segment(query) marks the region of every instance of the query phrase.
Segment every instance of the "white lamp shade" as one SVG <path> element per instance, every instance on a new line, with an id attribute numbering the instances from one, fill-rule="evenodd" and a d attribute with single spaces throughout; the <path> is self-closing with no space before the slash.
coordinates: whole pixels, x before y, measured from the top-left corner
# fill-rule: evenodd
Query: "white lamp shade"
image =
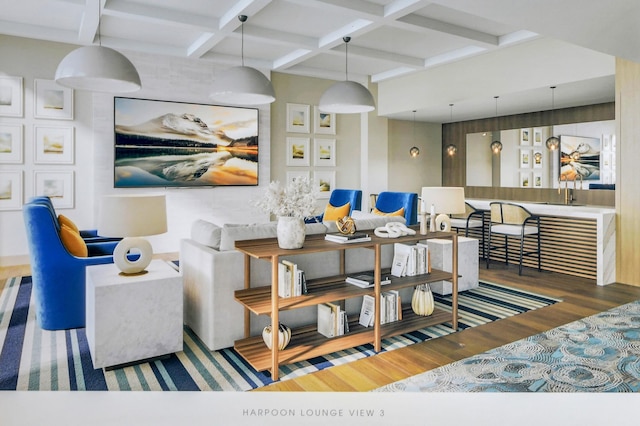
<path id="1" fill-rule="evenodd" d="M 436 213 L 455 214 L 460 214 L 465 213 L 465 206 L 464 187 L 423 187 L 421 196 L 423 205 L 427 210 L 433 205 Z"/>
<path id="2" fill-rule="evenodd" d="M 237 66 L 224 71 L 217 77 L 213 84 L 213 88 L 210 94 L 210 98 L 217 102 L 241 105 L 257 105 L 270 103 L 275 101 L 275 92 L 271 83 L 267 77 L 259 71 L 253 68 L 244 66 Z"/>
<path id="3" fill-rule="evenodd" d="M 153 235 L 167 232 L 166 203 L 164 195 L 108 195 L 103 197 L 98 222 L 98 234 L 110 237 L 135 237 Z"/>
<path id="4" fill-rule="evenodd" d="M 110 48 L 99 46 L 87 46 L 76 49 L 65 56 L 58 66 L 55 75 L 56 82 L 64 86 L 76 89 L 100 92 L 108 92 L 123 93 L 136 91 L 140 89 L 141 83 L 140 77 L 134 65 L 122 54 Z"/>
<path id="5" fill-rule="evenodd" d="M 373 97 L 369 90 L 359 83 L 352 81 L 343 81 L 334 84 L 324 92 L 319 101 L 319 111 L 329 113 L 359 113 L 371 111 L 375 109 L 375 102 Z"/>

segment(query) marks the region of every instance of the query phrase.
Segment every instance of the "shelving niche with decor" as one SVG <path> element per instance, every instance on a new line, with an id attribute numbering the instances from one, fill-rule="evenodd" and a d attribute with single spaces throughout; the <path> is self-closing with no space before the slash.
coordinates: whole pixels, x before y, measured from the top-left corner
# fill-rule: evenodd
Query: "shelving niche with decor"
<path id="1" fill-rule="evenodd" d="M 326 241 L 323 235 L 308 235 L 303 248 L 294 250 L 279 249 L 276 238 L 254 240 L 236 241 L 236 249 L 245 255 L 245 288 L 235 292 L 235 299 L 245 307 L 245 338 L 236 341 L 233 348 L 258 371 L 270 370 L 273 381 L 279 379 L 279 366 L 300 361 L 371 342 L 376 352 L 381 351 L 381 340 L 430 326 L 449 322 L 455 331 L 458 327 L 458 290 L 457 234 L 450 232 L 431 232 L 427 235 L 415 235 L 389 239 L 372 236 L 371 241 L 343 244 Z M 380 315 L 381 275 L 390 272 L 381 268 L 381 254 L 382 246 L 395 243 L 413 243 L 431 238 L 452 239 L 452 272 L 447 272 L 434 269 L 428 274 L 392 278 L 391 283 L 383 285 L 384 291 L 401 289 L 425 283 L 446 280 L 453 282 L 452 312 L 436 308 L 430 316 L 419 316 L 412 311 L 409 300 L 402 304 L 402 320 L 380 325 Z M 348 316 L 349 332 L 343 335 L 328 338 L 319 333 L 316 324 L 293 328 L 288 346 L 283 350 L 278 349 L 278 333 L 272 333 L 271 350 L 266 346 L 262 336 L 250 336 L 250 313 L 271 316 L 271 330 L 278 330 L 280 311 L 307 307 L 329 302 L 342 301 L 371 294 L 375 300 L 374 327 L 362 327 L 357 314 Z M 307 280 L 308 294 L 287 298 L 278 297 L 278 265 L 280 258 L 285 256 L 315 253 L 339 250 L 341 258 L 339 274 Z M 374 251 L 374 268 L 375 282 L 372 288 L 361 288 L 345 282 L 345 251 L 358 248 L 367 248 Z M 271 284 L 251 288 L 250 262 L 252 258 L 271 262 Z"/>

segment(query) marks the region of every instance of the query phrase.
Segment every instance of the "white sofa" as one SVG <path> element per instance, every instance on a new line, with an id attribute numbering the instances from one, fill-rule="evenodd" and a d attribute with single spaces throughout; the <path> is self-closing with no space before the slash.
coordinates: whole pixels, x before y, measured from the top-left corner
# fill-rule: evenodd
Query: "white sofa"
<path id="1" fill-rule="evenodd" d="M 185 322 L 211 351 L 233 346 L 234 341 L 244 337 L 244 307 L 234 299 L 234 291 L 244 289 L 244 255 L 235 250 L 235 241 L 262 238 L 276 237 L 276 222 L 247 225 L 226 224 L 221 227 L 203 220 L 198 220 L 192 224 L 191 238 L 181 240 L 180 255 L 180 267 L 184 282 L 184 312 Z M 285 258 L 297 263 L 304 271 L 308 279 L 339 273 L 339 251 L 296 256 L 292 249 L 292 255 Z M 346 273 L 372 270 L 374 263 L 374 250 L 361 248 L 346 250 Z M 317 309 L 313 307 L 282 311 L 280 315 L 280 322 L 294 327 L 315 322 Z M 251 259 L 252 286 L 270 285 L 270 266 L 269 262 Z M 405 222 L 403 217 L 371 216 L 364 214 L 359 219 L 354 215 L 357 230 L 372 229 L 392 221 Z M 268 316 L 251 315 L 251 335 L 258 335 L 271 320 Z M 335 223 L 307 224 L 307 235 L 337 231 Z M 390 267 L 393 256 L 393 244 L 385 246 L 382 251 L 382 267 Z M 346 308 L 349 313 L 360 312 L 360 299 L 346 300 Z"/>

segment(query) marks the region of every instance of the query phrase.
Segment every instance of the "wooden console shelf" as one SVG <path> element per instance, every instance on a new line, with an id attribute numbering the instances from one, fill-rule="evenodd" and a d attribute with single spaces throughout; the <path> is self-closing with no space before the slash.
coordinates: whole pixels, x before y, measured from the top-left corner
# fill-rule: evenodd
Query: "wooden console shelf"
<path id="1" fill-rule="evenodd" d="M 432 232 L 427 235 L 419 234 L 390 239 L 373 236 L 371 241 L 359 243 L 341 244 L 324 240 L 324 235 L 312 235 L 307 237 L 303 248 L 295 250 L 280 249 L 275 238 L 236 242 L 236 249 L 245 254 L 245 288 L 235 292 L 235 299 L 245 307 L 245 338 L 235 342 L 234 349 L 258 371 L 270 369 L 273 380 L 279 380 L 279 365 L 297 362 L 367 343 L 373 344 L 376 352 L 381 351 L 381 339 L 398 335 L 430 326 L 449 322 L 455 331 L 458 326 L 458 287 L 457 234 L 449 232 Z M 357 316 L 349 316 L 349 333 L 329 339 L 318 332 L 315 324 L 293 329 L 290 344 L 283 350 L 279 350 L 276 340 L 279 334 L 273 333 L 272 351 L 268 349 L 261 336 L 250 336 L 250 313 L 271 316 L 272 329 L 277 330 L 280 311 L 312 306 L 327 302 L 344 300 L 371 294 L 375 301 L 374 327 L 364 327 L 359 325 Z M 371 248 L 375 254 L 374 268 L 375 274 L 375 287 L 365 289 L 345 283 L 344 260 L 339 275 L 308 280 L 308 293 L 299 297 L 283 298 L 278 297 L 278 265 L 280 257 L 329 251 L 343 251 L 356 248 Z M 381 247 L 386 244 L 401 243 L 412 243 L 433 238 L 453 239 L 452 262 L 452 272 L 433 270 L 429 274 L 393 278 L 390 284 L 380 285 L 381 274 L 389 270 L 381 270 Z M 452 312 L 435 309 L 432 315 L 424 317 L 414 314 L 409 304 L 403 304 L 402 320 L 380 325 L 380 296 L 383 291 L 395 290 L 433 281 L 449 280 L 453 283 Z M 251 288 L 250 258 L 261 259 L 271 262 L 271 284 Z"/>

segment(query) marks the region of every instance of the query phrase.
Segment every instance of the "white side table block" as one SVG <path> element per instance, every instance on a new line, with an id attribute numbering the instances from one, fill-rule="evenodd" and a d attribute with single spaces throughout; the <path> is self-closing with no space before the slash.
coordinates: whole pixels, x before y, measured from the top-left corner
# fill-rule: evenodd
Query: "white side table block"
<path id="1" fill-rule="evenodd" d="M 86 267 L 86 333 L 94 368 L 100 368 L 129 363 L 181 351 L 183 347 L 183 291 L 182 278 L 179 273 L 163 260 L 153 260 L 147 269 L 148 273 L 135 276 L 123 276 L 114 264 L 96 265 Z"/>
<path id="2" fill-rule="evenodd" d="M 458 275 L 460 275 L 458 282 L 458 292 L 479 287 L 479 265 L 478 250 L 479 244 L 477 239 L 459 236 L 458 239 Z M 442 270 L 448 272 L 452 272 L 452 241 L 448 239 L 429 239 L 427 242 L 430 252 L 432 268 Z M 439 281 L 430 284 L 432 291 L 442 295 L 452 294 L 452 283 L 449 281 Z"/>

